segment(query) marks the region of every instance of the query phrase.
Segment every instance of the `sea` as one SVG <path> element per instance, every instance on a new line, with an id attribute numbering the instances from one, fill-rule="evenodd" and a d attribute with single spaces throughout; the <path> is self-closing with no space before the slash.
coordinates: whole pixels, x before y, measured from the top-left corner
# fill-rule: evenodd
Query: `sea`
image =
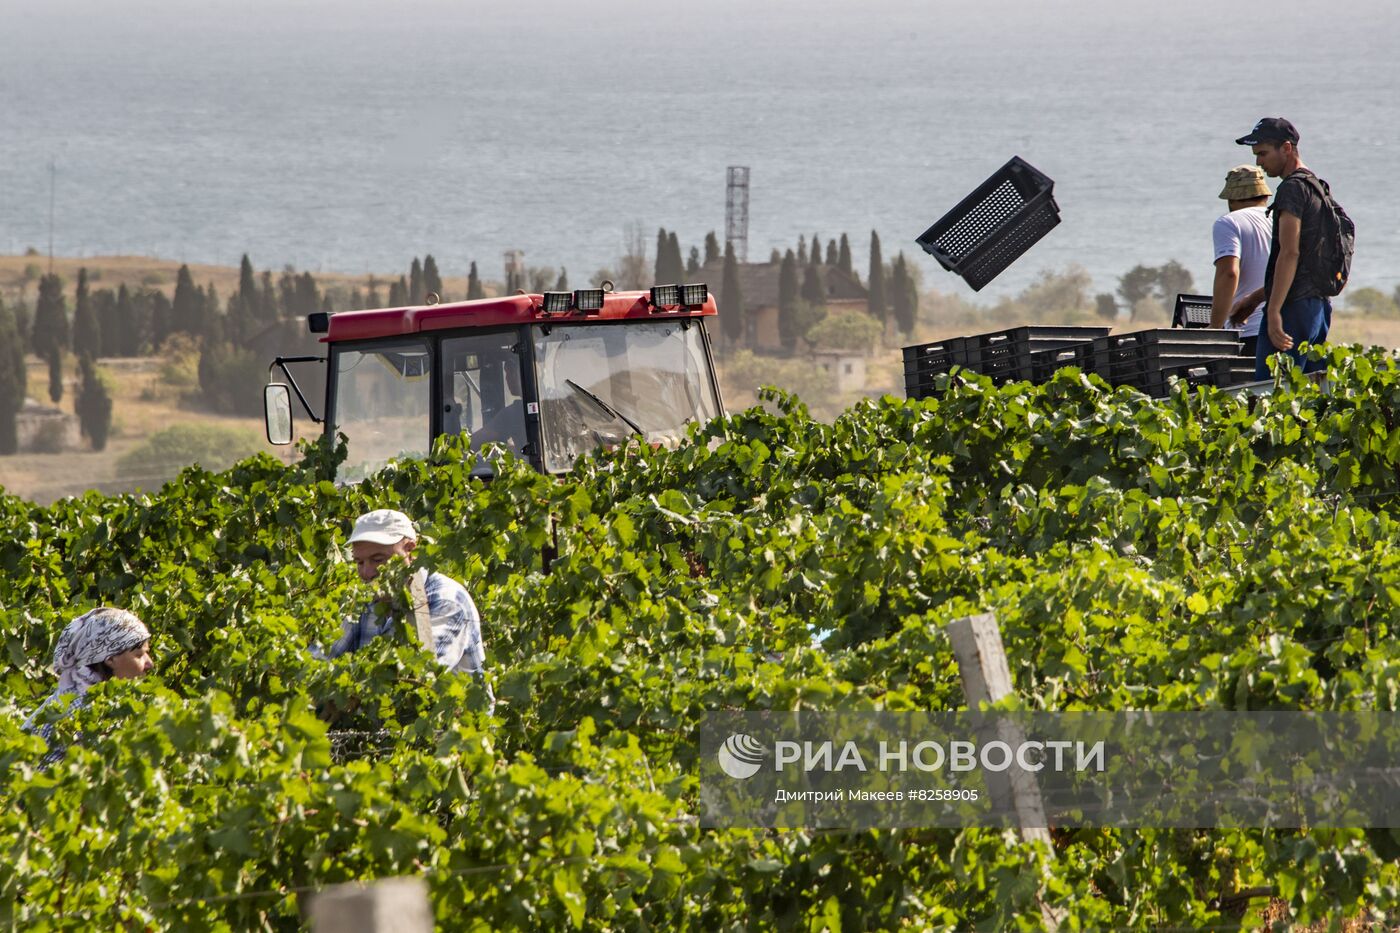
<path id="1" fill-rule="evenodd" d="M 462 275 L 473 260 L 487 278 L 500 278 L 505 251 L 522 250 L 527 265 L 565 267 L 574 285 L 615 266 L 631 230 L 653 248 L 657 227 L 675 231 L 686 252 L 710 231 L 725 235 L 727 167 L 750 168 L 748 259 L 795 246 L 799 236 L 850 237 L 858 270 L 865 270 L 871 231 L 878 231 L 886 259 L 903 250 L 929 288 L 983 302 L 1018 292 L 1044 271 L 1084 267 L 1098 291 L 1111 291 L 1130 266 L 1179 260 L 1208 292 L 1212 267 L 1210 230 L 1227 170 L 1252 158 L 1235 140 L 1264 115 L 1284 115 L 1300 128 L 1302 159 L 1328 181 L 1359 227 L 1353 288 L 1400 286 L 1400 4 L 1385 2 L 1144 3 L 1137 0 L 700 0 L 685 2 L 210 0 L 196 4 L 163 0 L 0 0 L 0 253 L 135 254 L 234 265 L 246 251 L 257 267 L 382 274 L 405 271 L 413 257 L 432 253 L 445 275 Z M 920 250 L 916 237 L 1014 154 L 1050 176 L 1063 222 L 979 294 Z"/>

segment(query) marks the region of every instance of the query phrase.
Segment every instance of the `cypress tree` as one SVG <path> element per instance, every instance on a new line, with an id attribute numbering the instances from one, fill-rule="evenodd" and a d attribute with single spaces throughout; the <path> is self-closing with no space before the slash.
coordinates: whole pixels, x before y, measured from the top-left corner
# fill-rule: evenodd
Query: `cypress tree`
<path id="1" fill-rule="evenodd" d="M 281 317 L 294 317 L 299 316 L 298 279 L 292 267 L 288 266 L 284 268 L 277 285 L 278 300 Z"/>
<path id="2" fill-rule="evenodd" d="M 779 279 L 779 290 L 778 327 L 781 341 L 784 347 L 790 350 L 795 346 L 797 338 L 797 305 L 799 298 L 798 263 L 793 251 L 789 248 L 782 260 Z"/>
<path id="3" fill-rule="evenodd" d="M 381 307 L 381 300 L 378 285 L 378 281 L 372 274 L 368 276 L 366 292 L 363 304 L 357 303 L 357 307 L 361 307 L 373 309 Z"/>
<path id="4" fill-rule="evenodd" d="M 173 312 L 170 300 L 160 290 L 151 290 L 144 293 L 146 304 L 143 317 L 146 322 L 146 331 L 149 335 L 149 345 L 153 352 L 158 349 L 161 342 L 169 333 L 169 325 Z M 157 337 L 158 332 L 162 335 Z"/>
<path id="5" fill-rule="evenodd" d="M 896 327 L 902 334 L 912 333 L 915 323 L 916 304 L 917 298 L 914 293 L 913 282 L 909 276 L 904 256 L 901 251 L 893 264 L 890 286 L 891 296 L 891 308 Z"/>
<path id="6" fill-rule="evenodd" d="M 562 292 L 571 290 L 569 288 L 566 269 L 561 267 L 560 273 L 554 286 L 554 290 Z"/>
<path id="7" fill-rule="evenodd" d="M 391 283 L 389 293 L 389 307 L 395 308 L 404 306 L 408 304 L 408 284 L 404 276 L 400 276 L 399 281 Z"/>
<path id="8" fill-rule="evenodd" d="M 205 302 L 202 317 L 205 335 L 212 340 L 226 340 L 226 329 L 227 321 L 214 283 L 210 281 L 204 291 Z"/>
<path id="9" fill-rule="evenodd" d="M 707 266 L 721 258 L 721 252 L 718 240 L 714 231 L 710 231 L 705 237 L 704 246 L 704 257 L 703 264 Z M 725 252 L 729 252 L 729 247 L 727 243 Z"/>
<path id="10" fill-rule="evenodd" d="M 727 242 L 723 260 L 723 271 L 720 298 L 721 329 L 727 344 L 736 347 L 745 334 L 745 311 L 741 287 L 737 268 L 738 264 L 732 242 Z"/>
<path id="11" fill-rule="evenodd" d="M 229 309 L 230 317 L 226 329 L 228 338 L 240 342 L 255 331 L 257 322 L 260 317 L 260 306 L 256 276 L 248 255 L 244 253 L 240 265 L 239 284 L 235 302 L 231 304 Z"/>
<path id="12" fill-rule="evenodd" d="M 408 283 L 408 303 L 415 306 L 424 304 L 424 283 L 422 267 L 418 258 L 414 257 L 411 264 Z"/>
<path id="13" fill-rule="evenodd" d="M 697 275 L 701 270 L 700 251 L 698 247 L 692 246 L 687 257 L 686 268 L 686 273 L 687 277 L 692 277 Z"/>
<path id="14" fill-rule="evenodd" d="M 828 240 L 825 263 L 829 266 L 838 266 L 839 258 L 838 248 L 835 239 Z"/>
<path id="15" fill-rule="evenodd" d="M 364 295 L 358 287 L 352 289 L 349 299 L 349 307 L 352 309 L 360 309 L 368 307 L 364 299 Z M 329 301 L 329 292 L 326 299 Z"/>
<path id="16" fill-rule="evenodd" d="M 119 339 L 116 330 L 116 307 L 117 299 L 116 292 L 110 289 L 103 289 L 92 293 L 92 301 L 99 337 L 100 350 L 94 357 L 114 357 L 120 355 Z"/>
<path id="17" fill-rule="evenodd" d="M 770 252 L 769 263 L 770 264 L 776 265 L 781 263 L 782 259 L 782 254 L 776 247 Z"/>
<path id="18" fill-rule="evenodd" d="M 49 395 L 54 404 L 61 400 L 63 393 L 63 381 L 62 372 L 63 356 L 62 351 L 53 350 L 47 358 L 49 369 Z"/>
<path id="19" fill-rule="evenodd" d="M 868 309 L 871 316 L 882 323 L 886 321 L 887 301 L 885 294 L 885 278 L 879 238 L 876 232 L 872 230 L 870 253 L 870 267 L 868 293 Z"/>
<path id="20" fill-rule="evenodd" d="M 796 261 L 800 266 L 805 267 L 808 263 L 806 242 L 804 235 L 799 235 L 799 241 L 796 256 Z"/>
<path id="21" fill-rule="evenodd" d="M 33 350 L 39 356 L 49 358 L 53 353 L 67 350 L 70 345 L 70 331 L 65 299 L 62 292 L 62 284 L 57 275 L 46 275 L 40 278 L 31 342 Z"/>
<path id="22" fill-rule="evenodd" d="M 330 292 L 328 291 L 323 295 L 320 309 L 321 311 L 328 314 L 334 313 L 333 301 Z"/>
<path id="23" fill-rule="evenodd" d="M 667 277 L 669 269 L 668 263 L 669 255 L 669 239 L 664 228 L 658 229 L 653 275 L 653 284 L 671 284 L 676 281 Z"/>
<path id="24" fill-rule="evenodd" d="M 120 284 L 109 321 L 103 321 L 104 340 L 107 344 L 106 356 L 132 356 L 139 352 L 140 334 L 136 330 L 130 294 L 125 284 Z M 136 352 L 131 351 L 134 342 Z"/>
<path id="25" fill-rule="evenodd" d="M 811 263 L 818 264 L 822 263 L 821 243 L 819 235 L 814 233 L 810 243 L 810 249 L 809 258 Z"/>
<path id="26" fill-rule="evenodd" d="M 476 261 L 471 261 L 468 279 L 467 300 L 478 300 L 486 297 L 479 276 Z"/>
<path id="27" fill-rule="evenodd" d="M 75 354 L 96 357 L 102 353 L 102 334 L 94 303 L 90 294 L 86 269 L 82 267 L 79 271 L 75 297 L 75 309 L 73 327 L 73 347 Z"/>
<path id="28" fill-rule="evenodd" d="M 826 302 L 826 296 L 821 269 L 818 263 L 814 260 L 806 267 L 801 290 L 801 296 L 804 301 L 813 306 L 824 306 Z"/>
<path id="29" fill-rule="evenodd" d="M 259 325 L 266 325 L 276 322 L 279 318 L 279 313 L 276 295 L 273 285 L 271 270 L 264 270 L 261 276 L 261 286 L 259 291 L 257 320 Z M 252 335 L 252 331 L 244 335 L 244 339 Z"/>
<path id="30" fill-rule="evenodd" d="M 429 292 L 436 293 L 440 300 L 443 296 L 444 288 L 435 259 L 429 253 L 425 258 L 423 268 L 423 284 L 425 296 Z"/>
<path id="31" fill-rule="evenodd" d="M 91 357 L 84 355 L 79 360 L 81 379 L 78 396 L 75 403 L 82 435 L 88 439 L 93 450 L 100 451 L 105 448 L 111 426 L 113 402 L 106 386 Z"/>
<path id="32" fill-rule="evenodd" d="M 22 299 L 12 308 L 22 352 L 30 352 L 32 348 L 31 338 L 32 334 L 32 316 L 26 303 Z"/>
<path id="33" fill-rule="evenodd" d="M 685 277 L 685 264 L 677 234 L 673 230 L 668 237 L 668 271 L 671 276 L 666 282 L 681 283 Z"/>
<path id="34" fill-rule="evenodd" d="M 27 387 L 27 375 L 24 348 L 16 318 L 0 297 L 0 455 L 10 455 L 18 452 L 17 416 L 24 403 Z"/>
<path id="35" fill-rule="evenodd" d="M 204 296 L 198 293 L 188 265 L 182 265 L 178 271 L 172 306 L 173 316 L 169 330 L 198 336 L 203 334 L 205 330 L 202 319 L 205 311 L 205 303 Z"/>
<path id="36" fill-rule="evenodd" d="M 846 275 L 855 278 L 853 267 L 852 256 L 848 237 L 844 232 L 840 238 L 837 265 Z"/>
<path id="37" fill-rule="evenodd" d="M 303 317 L 318 311 L 321 305 L 321 297 L 313 274 L 308 271 L 295 279 L 295 307 L 294 316 Z"/>

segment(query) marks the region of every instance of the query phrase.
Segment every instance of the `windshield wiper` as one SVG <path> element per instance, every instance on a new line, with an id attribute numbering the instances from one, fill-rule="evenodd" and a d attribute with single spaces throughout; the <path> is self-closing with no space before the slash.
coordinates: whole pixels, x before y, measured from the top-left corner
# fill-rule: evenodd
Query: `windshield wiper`
<path id="1" fill-rule="evenodd" d="M 609 405 L 596 394 L 580 385 L 571 379 L 566 379 L 565 384 L 582 394 L 610 416 L 623 423 L 635 433 L 644 437 L 646 433 L 638 424 Z"/>

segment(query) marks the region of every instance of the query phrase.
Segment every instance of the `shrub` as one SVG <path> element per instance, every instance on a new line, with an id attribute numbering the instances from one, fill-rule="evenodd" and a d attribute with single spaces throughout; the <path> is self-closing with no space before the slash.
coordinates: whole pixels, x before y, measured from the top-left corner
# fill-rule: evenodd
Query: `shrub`
<path id="1" fill-rule="evenodd" d="M 261 437 L 252 428 L 211 424 L 178 424 L 152 435 L 144 444 L 126 454 L 118 461 L 117 470 L 119 476 L 130 479 L 161 479 L 173 476 L 182 468 L 196 463 L 209 470 L 221 469 L 262 449 Z"/>
<path id="2" fill-rule="evenodd" d="M 180 388 L 191 388 L 199 384 L 199 373 L 200 351 L 193 338 L 186 334 L 181 333 L 169 336 L 162 344 L 159 353 L 163 357 L 160 369 L 160 378 L 163 383 Z"/>
<path id="3" fill-rule="evenodd" d="M 225 343 L 218 343 L 205 349 L 199 358 L 198 369 L 198 380 L 204 402 L 213 410 L 224 413 L 256 416 L 261 413 L 261 388 L 266 382 L 266 362 L 259 359 L 256 352 Z"/>

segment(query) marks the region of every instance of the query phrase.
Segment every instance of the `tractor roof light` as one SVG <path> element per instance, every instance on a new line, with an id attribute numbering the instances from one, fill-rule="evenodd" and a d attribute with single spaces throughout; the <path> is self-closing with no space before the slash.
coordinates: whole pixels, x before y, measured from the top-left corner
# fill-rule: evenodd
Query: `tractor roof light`
<path id="1" fill-rule="evenodd" d="M 689 308 L 703 306 L 708 298 L 708 289 L 706 283 L 684 284 L 679 287 L 680 297 L 679 303 Z"/>
<path id="2" fill-rule="evenodd" d="M 308 328 L 311 333 L 327 333 L 329 329 L 329 322 L 330 314 L 326 312 L 313 312 L 307 316 Z"/>
<path id="3" fill-rule="evenodd" d="M 542 296 L 542 311 L 546 314 L 565 314 L 569 312 L 573 305 L 574 292 L 544 292 Z"/>
<path id="4" fill-rule="evenodd" d="M 602 310 L 604 303 L 604 290 L 600 288 L 590 288 L 588 289 L 578 289 L 573 292 L 573 305 L 577 310 L 586 314 L 596 314 Z"/>
<path id="5" fill-rule="evenodd" d="M 650 289 L 650 297 L 651 309 L 653 313 L 661 309 L 672 308 L 681 305 L 680 286 L 674 285 L 666 285 L 664 286 L 655 286 Z"/>

